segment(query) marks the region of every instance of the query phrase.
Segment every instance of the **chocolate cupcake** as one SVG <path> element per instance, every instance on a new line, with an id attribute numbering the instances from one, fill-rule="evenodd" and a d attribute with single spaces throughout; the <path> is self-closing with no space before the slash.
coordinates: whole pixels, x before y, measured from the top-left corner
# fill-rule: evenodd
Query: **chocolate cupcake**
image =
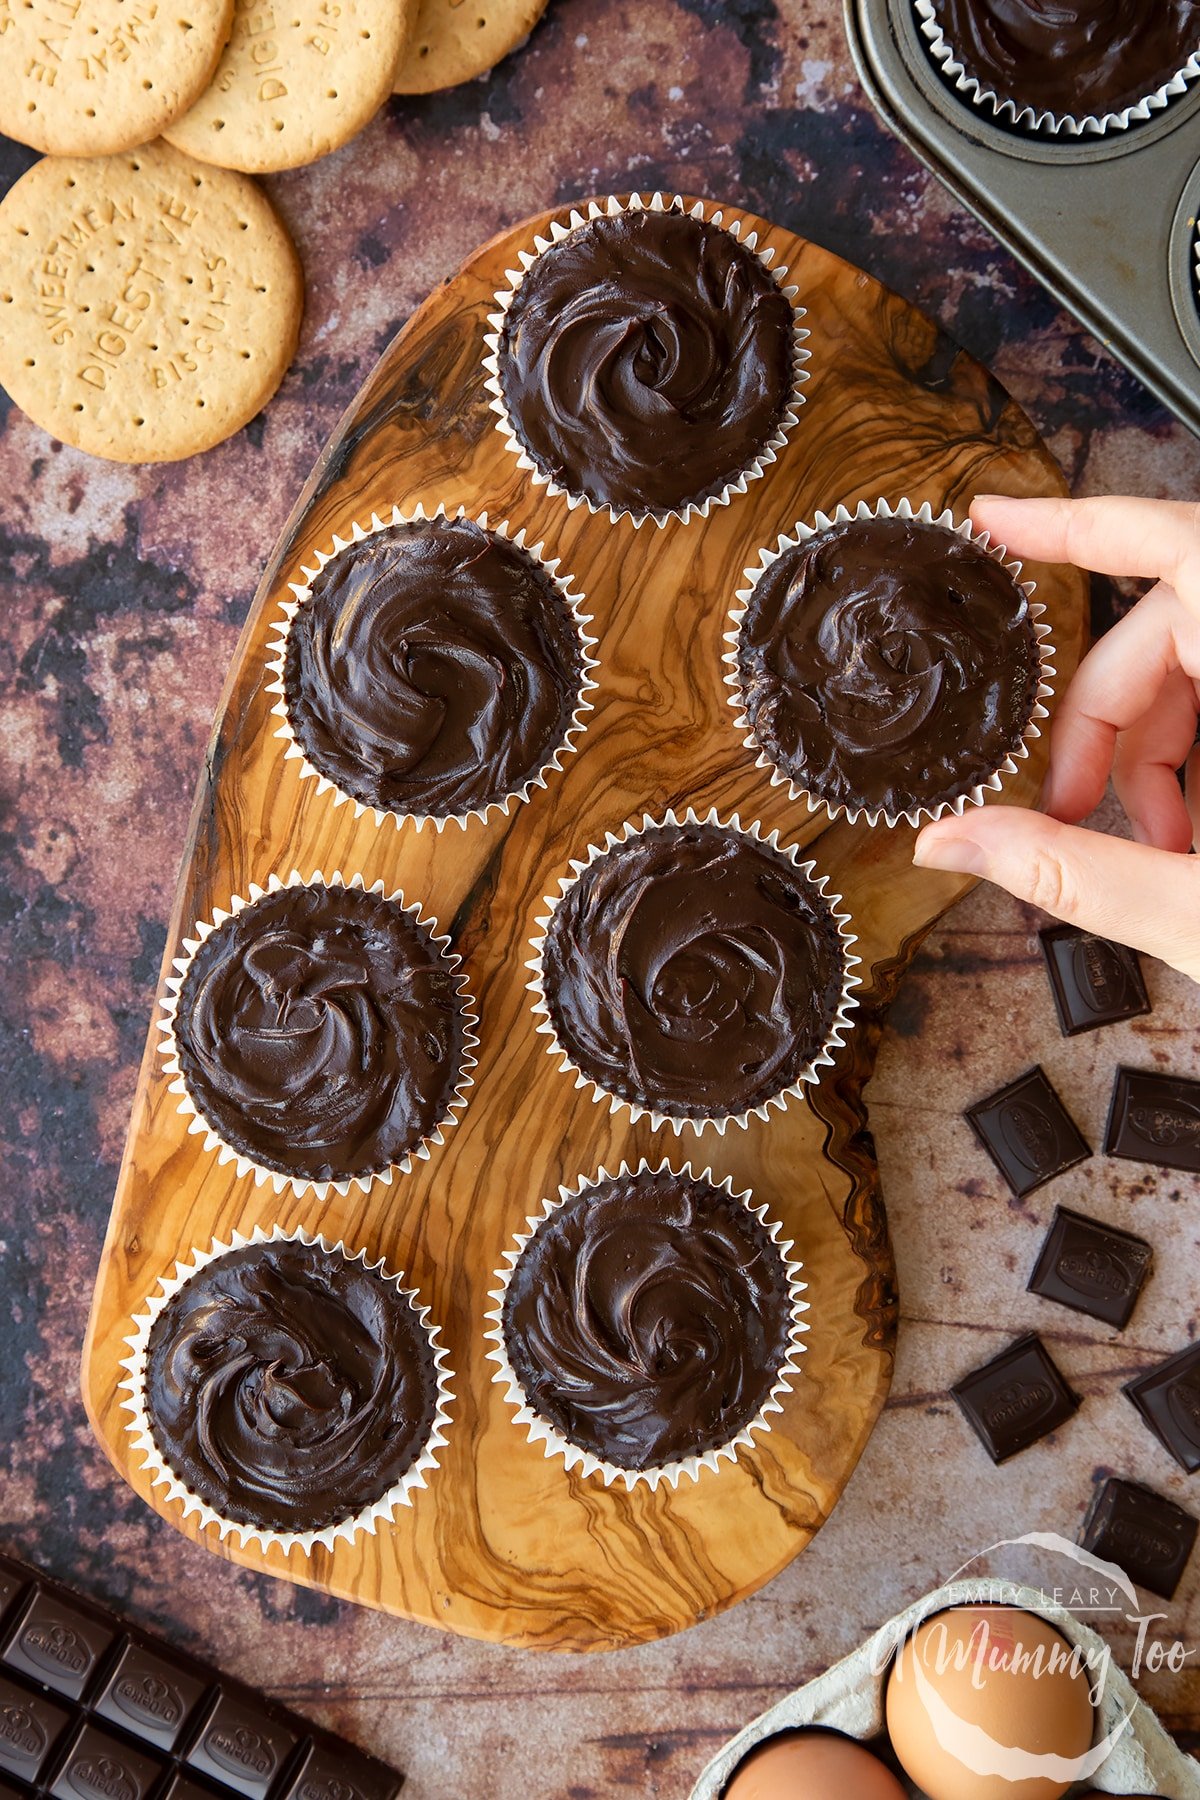
<path id="1" fill-rule="evenodd" d="M 351 800 L 357 817 L 369 809 L 375 818 L 461 825 L 527 798 L 572 747 L 591 705 L 595 645 L 568 582 L 518 533 L 441 508 L 430 518 L 420 506 L 410 517 L 394 507 L 386 525 L 375 514 L 367 530 L 354 522 L 349 542 L 335 536 L 333 556 L 319 552 L 303 586 L 294 584 L 271 649 L 269 692 L 281 696 L 274 707 L 289 757 L 339 803 Z"/>
<path id="2" fill-rule="evenodd" d="M 280 1226 L 198 1251 L 166 1277 L 135 1321 L 122 1389 L 129 1427 L 155 1484 L 225 1536 L 307 1552 L 373 1530 L 424 1485 L 445 1438 L 450 1392 L 446 1355 L 415 1290 L 362 1253 Z"/>
<path id="3" fill-rule="evenodd" d="M 552 492 L 616 519 L 627 513 L 636 525 L 706 514 L 763 473 L 796 422 L 806 352 L 792 287 L 743 223 L 697 203 L 689 210 L 656 194 L 649 201 L 609 199 L 548 228 L 496 298 L 485 365 L 499 427 L 520 464 Z"/>
<path id="4" fill-rule="evenodd" d="M 530 987 L 548 1046 L 581 1086 L 591 1084 L 616 1110 L 696 1132 L 767 1117 L 829 1066 L 847 1028 L 858 981 L 847 917 L 809 863 L 758 828 L 690 811 L 626 825 L 572 866 L 538 925 Z"/>
<path id="5" fill-rule="evenodd" d="M 507 1254 L 489 1318 L 496 1376 L 531 1439 L 584 1474 L 653 1487 L 718 1468 L 765 1431 L 798 1370 L 807 1307 L 799 1267 L 764 1206 L 705 1172 L 644 1163 L 561 1188 Z"/>
<path id="6" fill-rule="evenodd" d="M 409 1171 L 414 1158 L 425 1158 L 464 1105 L 474 1059 L 476 1017 L 456 957 L 418 907 L 361 880 L 293 874 L 286 883 L 272 875 L 266 891 L 254 885 L 187 938 L 164 1004 L 162 1052 L 181 1111 L 192 1116 L 189 1127 L 244 1175 L 320 1196 Z"/>
<path id="7" fill-rule="evenodd" d="M 1147 121 L 1200 76 L 1200 0 L 1074 0 L 1070 5 L 1048 0 L 913 0 L 916 18 L 940 73 L 958 93 L 999 121 L 1027 133 L 1070 136 L 1099 135 Z"/>
<path id="8" fill-rule="evenodd" d="M 881 502 L 798 525 L 750 569 L 727 635 L 730 701 L 760 766 L 815 809 L 894 824 L 958 811 L 1000 787 L 1039 732 L 1053 667 L 1043 606 L 1031 600 L 1033 585 L 1019 583 L 1020 568 L 947 512 Z"/>

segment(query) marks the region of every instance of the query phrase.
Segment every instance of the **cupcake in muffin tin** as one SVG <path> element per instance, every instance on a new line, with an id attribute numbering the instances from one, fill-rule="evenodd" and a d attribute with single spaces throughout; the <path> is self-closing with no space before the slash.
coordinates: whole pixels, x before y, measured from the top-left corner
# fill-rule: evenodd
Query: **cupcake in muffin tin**
<path id="1" fill-rule="evenodd" d="M 1146 122 L 1186 92 L 1200 74 L 1200 0 L 1009 0 L 910 0 L 928 52 L 945 81 L 970 104 L 999 123 L 1028 134 L 1070 139 L 1124 131 Z"/>

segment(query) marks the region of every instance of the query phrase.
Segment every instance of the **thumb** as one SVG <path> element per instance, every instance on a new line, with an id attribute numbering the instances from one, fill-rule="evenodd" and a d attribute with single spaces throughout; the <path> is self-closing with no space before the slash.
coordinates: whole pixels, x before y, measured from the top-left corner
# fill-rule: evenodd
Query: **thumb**
<path id="1" fill-rule="evenodd" d="M 1200 858 L 1166 851 L 1061 823 L 1040 814 L 1011 806 L 990 806 L 961 817 L 948 817 L 926 826 L 917 838 L 914 856 L 916 866 L 981 876 L 1067 923 L 1145 951 L 1200 981 Z"/>

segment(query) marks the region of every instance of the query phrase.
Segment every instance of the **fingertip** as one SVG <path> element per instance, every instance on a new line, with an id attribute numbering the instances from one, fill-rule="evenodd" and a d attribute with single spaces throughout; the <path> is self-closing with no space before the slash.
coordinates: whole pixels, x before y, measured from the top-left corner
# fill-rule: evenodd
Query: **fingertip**
<path id="1" fill-rule="evenodd" d="M 1061 824 L 1077 824 L 1091 813 L 1102 798 L 1107 781 L 1085 781 L 1077 770 L 1054 769 L 1053 763 L 1048 770 L 1037 805 L 1038 811 Z"/>
<path id="2" fill-rule="evenodd" d="M 1131 834 L 1135 842 L 1175 854 L 1185 854 L 1192 848 L 1193 828 L 1181 794 L 1179 809 L 1147 819 L 1129 816 Z"/>
<path id="3" fill-rule="evenodd" d="M 986 528 L 986 520 L 1010 508 L 1014 503 L 1010 496 L 988 493 L 975 494 L 968 509 L 972 524 L 979 528 Z"/>
<path id="4" fill-rule="evenodd" d="M 979 875 L 984 872 L 985 859 L 983 850 L 959 817 L 953 817 L 930 823 L 919 833 L 914 845 L 913 860 L 915 866 L 947 872 Z"/>

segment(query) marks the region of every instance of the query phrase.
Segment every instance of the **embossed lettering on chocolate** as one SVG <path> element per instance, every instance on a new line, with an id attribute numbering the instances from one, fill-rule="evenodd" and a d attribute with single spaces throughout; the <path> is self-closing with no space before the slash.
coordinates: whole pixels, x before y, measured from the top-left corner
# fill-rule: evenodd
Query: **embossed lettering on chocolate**
<path id="1" fill-rule="evenodd" d="M 311 764 L 344 792 L 375 810 L 434 817 L 461 814 L 504 799 L 538 774 L 565 739 L 579 701 L 583 662 L 579 634 L 567 605 L 547 572 L 519 547 L 465 519 L 438 519 L 393 525 L 345 548 L 319 571 L 288 632 L 283 681 L 292 731 Z"/>
<path id="2" fill-rule="evenodd" d="M 968 73 L 1003 100 L 1076 119 L 1118 111 L 1150 95 L 1171 78 L 1200 46 L 1200 0 L 1074 0 L 1068 5 L 1059 0 L 934 0 L 935 13 L 944 35 Z"/>
<path id="3" fill-rule="evenodd" d="M 1011 573 L 988 551 L 943 526 L 896 517 L 860 519 L 836 525 L 781 553 L 754 585 L 738 634 L 737 673 L 750 727 L 766 755 L 801 788 L 832 805 L 898 815 L 968 793 L 989 778 L 1020 745 L 1036 704 L 1041 664 L 1026 595 Z"/>
<path id="4" fill-rule="evenodd" d="M 605 1092 L 660 1114 L 684 1118 L 735 1115 L 761 1105 L 797 1081 L 828 1039 L 841 997 L 846 958 L 832 911 L 814 884 L 781 853 L 732 828 L 706 823 L 647 828 L 586 867 L 553 911 L 542 956 L 545 1000 L 558 1041 L 576 1067 Z"/>
<path id="5" fill-rule="evenodd" d="M 537 256 L 516 290 L 501 331 L 498 364 L 501 390 L 514 430 L 541 473 L 599 507 L 663 516 L 718 494 L 756 461 L 779 427 L 792 395 L 796 316 L 790 301 L 757 254 L 720 226 L 672 209 L 635 211 L 589 221 Z"/>
<path id="6" fill-rule="evenodd" d="M 618 1468 L 654 1469 L 728 1443 L 761 1411 L 787 1353 L 791 1306 L 785 1263 L 767 1230 L 740 1199 L 704 1181 L 661 1169 L 611 1178 L 570 1197 L 540 1225 L 522 1252 L 507 1288 L 501 1319 L 510 1363 L 532 1407 L 569 1440 Z"/>
<path id="7" fill-rule="evenodd" d="M 316 885 L 284 887 L 243 908 L 213 930 L 196 951 L 181 990 L 174 1026 L 180 1066 L 193 1102 L 220 1138 L 261 1167 L 318 1180 L 335 1180 L 384 1170 L 412 1151 L 443 1121 L 463 1066 L 464 1026 L 454 965 L 401 905 L 361 889 Z"/>
<path id="8" fill-rule="evenodd" d="M 285 1532 L 319 1530 L 367 1508 L 405 1475 L 429 1435 L 436 1406 L 435 1359 L 418 1315 L 399 1289 L 354 1259 L 294 1239 L 236 1249 L 202 1267 L 168 1302 L 150 1330 L 146 1387 L 152 1434 L 164 1460 L 182 1482 L 224 1518 Z"/>

